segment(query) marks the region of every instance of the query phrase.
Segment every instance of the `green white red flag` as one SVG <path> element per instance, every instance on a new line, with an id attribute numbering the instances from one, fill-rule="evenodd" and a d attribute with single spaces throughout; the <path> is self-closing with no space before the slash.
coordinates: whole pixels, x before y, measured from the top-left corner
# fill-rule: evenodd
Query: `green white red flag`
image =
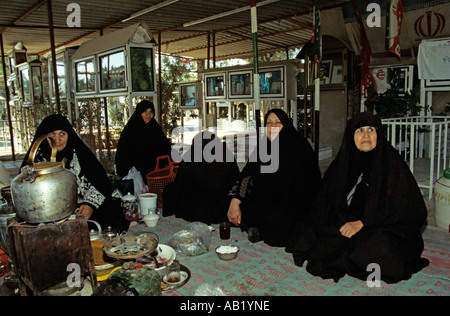
<path id="1" fill-rule="evenodd" d="M 401 0 L 390 0 L 388 9 L 386 17 L 386 49 L 395 55 L 399 58 L 401 58 L 400 49 L 400 39 L 401 25 L 404 13 L 403 5 Z"/>

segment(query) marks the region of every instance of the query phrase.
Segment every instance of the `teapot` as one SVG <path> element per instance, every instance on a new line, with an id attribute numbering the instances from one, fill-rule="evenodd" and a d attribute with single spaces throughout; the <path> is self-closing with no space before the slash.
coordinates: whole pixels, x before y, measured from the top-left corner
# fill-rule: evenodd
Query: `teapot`
<path id="1" fill-rule="evenodd" d="M 122 209 L 126 219 L 130 221 L 136 221 L 139 219 L 138 212 L 138 205 L 137 198 L 129 192 L 128 194 L 122 197 L 121 201 Z"/>
<path id="2" fill-rule="evenodd" d="M 16 214 L 19 218 L 29 223 L 35 224 L 58 221 L 64 219 L 74 213 L 77 207 L 77 181 L 75 175 L 64 167 L 65 162 L 56 162 L 56 154 L 57 150 L 53 139 L 47 135 L 41 135 L 35 142 L 31 148 L 28 161 L 28 165 L 21 168 L 21 173 L 12 180 L 11 185 L 11 195 Z M 35 154 L 42 141 L 48 137 L 51 139 L 51 158 L 49 162 L 34 163 Z"/>
<path id="3" fill-rule="evenodd" d="M 101 241 L 103 238 L 102 233 L 102 229 L 99 223 L 93 220 L 88 220 L 88 222 L 90 222 L 96 225 L 97 227 L 97 231 L 96 231 L 93 229 L 90 230 L 90 240 L 93 241 Z"/>
<path id="4" fill-rule="evenodd" d="M 101 225 L 97 222 L 93 220 L 89 219 L 88 222 L 90 222 L 94 224 L 97 228 L 97 230 L 93 229 L 90 230 L 90 240 L 93 241 L 106 241 L 111 240 L 118 235 L 118 231 L 110 226 L 109 226 L 105 229 L 102 232 L 102 228 Z"/>

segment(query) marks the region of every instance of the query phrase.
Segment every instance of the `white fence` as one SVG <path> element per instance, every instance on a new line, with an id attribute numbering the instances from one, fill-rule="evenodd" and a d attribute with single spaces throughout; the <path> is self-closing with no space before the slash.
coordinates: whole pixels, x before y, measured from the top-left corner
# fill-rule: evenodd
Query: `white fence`
<path id="1" fill-rule="evenodd" d="M 434 183 L 443 175 L 443 171 L 450 166 L 449 126 L 450 122 L 450 117 L 442 116 L 418 116 L 414 117 L 410 117 L 387 119 L 381 120 L 386 129 L 386 134 L 389 141 L 399 152 L 408 164 L 418 183 L 419 187 L 428 190 L 428 198 L 432 199 Z"/>

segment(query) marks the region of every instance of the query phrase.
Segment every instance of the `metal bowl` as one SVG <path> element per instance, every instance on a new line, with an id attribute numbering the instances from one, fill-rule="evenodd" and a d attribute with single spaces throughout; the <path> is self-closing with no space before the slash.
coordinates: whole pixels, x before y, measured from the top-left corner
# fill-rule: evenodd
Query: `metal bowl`
<path id="1" fill-rule="evenodd" d="M 221 245 L 217 247 L 216 247 L 215 251 L 219 258 L 219 259 L 227 261 L 232 260 L 234 260 L 237 256 L 240 249 L 238 246 L 234 245 Z"/>

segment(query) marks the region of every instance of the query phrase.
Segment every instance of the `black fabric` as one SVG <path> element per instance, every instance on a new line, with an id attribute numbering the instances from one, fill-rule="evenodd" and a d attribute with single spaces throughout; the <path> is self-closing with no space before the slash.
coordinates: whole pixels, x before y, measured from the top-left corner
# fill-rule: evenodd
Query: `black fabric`
<path id="1" fill-rule="evenodd" d="M 217 138 L 215 134 L 206 131 L 196 135 L 193 140 L 193 144 L 184 155 L 179 167 L 176 178 L 173 183 L 166 187 L 164 194 L 164 215 L 175 215 L 189 221 L 199 221 L 208 224 L 219 223 L 227 220 L 227 212 L 229 205 L 229 199 L 227 195 L 229 189 L 235 182 L 239 174 L 239 169 L 234 159 L 233 154 L 221 140 Z M 212 154 L 214 161 L 205 158 L 204 152 L 205 146 L 207 152 Z M 198 149 L 195 151 L 195 144 L 199 143 Z M 222 151 L 221 153 L 214 150 L 216 149 Z M 197 152 L 197 157 L 195 157 L 195 152 Z"/>
<path id="2" fill-rule="evenodd" d="M 267 122 L 268 116 L 272 113 L 276 114 L 283 126 L 278 136 L 279 142 L 279 165 L 277 171 L 271 173 L 261 172 L 261 166 L 270 164 L 270 162 L 263 162 L 256 149 L 252 154 L 252 158 L 241 171 L 238 191 L 241 202 L 242 219 L 241 228 L 246 231 L 253 227 L 257 228 L 263 241 L 271 246 L 286 247 L 286 251 L 290 252 L 297 235 L 309 218 L 311 204 L 321 181 L 321 176 L 315 155 L 310 144 L 295 128 L 285 112 L 278 109 L 274 109 L 267 112 L 264 122 Z M 268 151 L 272 156 L 273 146 L 272 141 L 268 140 Z"/>
<path id="3" fill-rule="evenodd" d="M 93 186 L 102 196 L 103 202 L 98 208 L 90 203 L 84 202 L 80 204 L 89 204 L 94 210 L 91 219 L 99 222 L 102 227 L 109 226 L 123 230 L 127 230 L 128 223 L 124 222 L 121 207 L 120 199 L 111 197 L 112 189 L 111 183 L 103 167 L 92 152 L 79 137 L 66 117 L 57 114 L 53 114 L 45 118 L 37 128 L 32 144 L 41 136 L 51 133 L 57 130 L 62 130 L 68 133 L 68 139 L 66 147 L 61 151 L 57 152 L 56 161 L 61 161 L 65 158 L 66 160 L 65 167 L 77 176 L 78 186 L 82 183 L 88 186 Z M 44 161 L 50 161 L 51 149 L 47 141 L 45 140 L 41 142 L 35 158 L 35 162 Z M 75 154 L 76 154 L 81 170 L 77 171 L 72 169 L 71 164 Z M 27 165 L 29 155 L 31 150 L 31 146 L 24 158 L 21 166 Z M 87 197 L 79 196 L 82 200 Z M 80 196 L 80 188 L 78 192 Z"/>
<path id="4" fill-rule="evenodd" d="M 368 113 L 361 113 L 354 116 L 347 125 L 339 153 L 326 171 L 321 188 L 314 203 L 310 228 L 304 232 L 296 245 L 294 252 L 295 263 L 300 266 L 307 260 L 306 270 L 316 276 L 337 280 L 347 274 L 365 281 L 371 272 L 366 271 L 369 264 L 374 263 L 379 264 L 381 271 L 381 279 L 389 283 L 397 282 L 408 278 L 429 263 L 426 259 L 420 259 L 424 247 L 421 231 L 427 216 L 427 210 L 421 193 L 413 176 L 408 167 L 396 151 L 387 141 L 379 118 Z M 374 126 L 377 130 L 377 147 L 368 153 L 362 153 L 357 150 L 354 141 L 354 131 L 361 126 Z M 343 237 L 339 230 L 345 223 L 358 220 L 363 221 L 363 228 L 351 238 Z M 357 186 L 350 205 L 347 204 L 347 196 L 356 183 L 362 173 L 362 182 Z"/>
<path id="5" fill-rule="evenodd" d="M 146 124 L 142 117 L 142 113 L 150 107 L 155 114 L 154 104 L 151 101 L 145 100 L 138 103 L 135 111 L 127 123 L 122 132 L 119 140 L 115 158 L 116 172 L 122 177 L 126 176 L 133 165 L 141 174 L 146 184 L 146 176 L 149 172 L 154 170 L 156 166 L 156 160 L 158 156 L 166 155 L 170 155 L 171 151 L 171 146 L 170 142 L 167 138 L 156 120 L 153 118 Z"/>

